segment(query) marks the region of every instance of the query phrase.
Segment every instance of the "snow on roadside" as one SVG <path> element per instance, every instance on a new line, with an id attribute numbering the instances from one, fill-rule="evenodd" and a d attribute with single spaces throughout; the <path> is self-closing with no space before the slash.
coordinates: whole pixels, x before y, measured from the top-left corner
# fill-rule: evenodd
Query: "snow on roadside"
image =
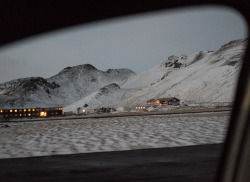
<path id="1" fill-rule="evenodd" d="M 9 127 L 0 127 L 0 158 L 12 158 L 23 157 L 40 156 L 62 154 L 84 153 L 93 152 L 127 150 L 149 148 L 170 147 L 205 144 L 212 143 L 218 143 L 223 142 L 229 118 L 228 114 L 220 115 L 211 114 L 201 115 L 196 115 L 185 114 L 181 115 L 176 115 L 132 117 L 108 118 L 53 121 L 29 122 L 21 122 Z"/>

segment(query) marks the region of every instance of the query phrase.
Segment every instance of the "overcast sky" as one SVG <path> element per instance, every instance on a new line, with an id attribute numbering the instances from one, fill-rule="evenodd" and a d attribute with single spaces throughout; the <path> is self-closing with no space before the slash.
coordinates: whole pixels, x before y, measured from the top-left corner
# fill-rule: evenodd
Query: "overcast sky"
<path id="1" fill-rule="evenodd" d="M 208 7 L 178 9 L 170 11 L 161 11 L 159 12 L 113 19 L 74 27 L 51 33 L 38 36 L 7 47 L 0 47 L 0 83 L 23 77 L 39 76 L 47 78 L 56 74 L 64 68 L 68 66 L 72 66 L 89 63 L 99 69 L 104 71 L 110 68 L 128 68 L 136 72 L 141 72 L 149 69 L 165 61 L 169 56 L 174 55 L 179 56 L 183 54 L 189 54 L 203 50 L 217 50 L 222 45 L 236 39 L 247 38 L 247 33 L 246 24 L 240 14 L 233 10 L 228 8 L 208 6 Z"/>

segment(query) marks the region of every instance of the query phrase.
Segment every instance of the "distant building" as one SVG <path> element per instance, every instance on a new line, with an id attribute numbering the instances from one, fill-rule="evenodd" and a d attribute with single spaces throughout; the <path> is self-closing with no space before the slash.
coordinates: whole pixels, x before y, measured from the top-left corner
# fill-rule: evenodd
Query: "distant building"
<path id="1" fill-rule="evenodd" d="M 146 106 L 136 106 L 135 109 L 138 110 L 145 110 L 146 108 Z"/>
<path id="2" fill-rule="evenodd" d="M 129 107 L 118 107 L 117 106 L 116 111 L 123 112 L 127 112 L 131 111 L 131 108 Z"/>
<path id="3" fill-rule="evenodd" d="M 110 107 L 101 107 L 103 108 L 94 109 L 94 112 L 97 113 L 109 113 L 113 111 L 115 111 L 115 109 Z"/>
<path id="4" fill-rule="evenodd" d="M 174 105 L 180 105 L 180 100 L 174 97 L 170 97 L 172 98 L 165 98 L 155 99 L 151 99 L 147 101 L 147 106 L 159 106 Z"/>
<path id="5" fill-rule="evenodd" d="M 38 117 L 56 116 L 64 115 L 61 107 L 56 107 L 54 108 L 32 108 L 12 109 L 0 109 L 0 118 L 6 119 L 13 118 L 21 118 Z"/>
<path id="6" fill-rule="evenodd" d="M 151 99 L 147 101 L 147 106 L 153 106 L 157 104 L 156 101 L 156 99 Z"/>
<path id="7" fill-rule="evenodd" d="M 172 98 L 167 101 L 167 105 L 180 105 L 180 100 L 174 97 Z"/>

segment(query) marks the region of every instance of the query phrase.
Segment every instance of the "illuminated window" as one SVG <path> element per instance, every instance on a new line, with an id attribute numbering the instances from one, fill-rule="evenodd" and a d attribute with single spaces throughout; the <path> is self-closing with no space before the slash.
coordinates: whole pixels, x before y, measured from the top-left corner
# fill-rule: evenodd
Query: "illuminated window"
<path id="1" fill-rule="evenodd" d="M 35 111 L 35 109 L 32 109 L 32 111 Z"/>
<path id="2" fill-rule="evenodd" d="M 31 109 L 28 109 L 28 111 L 31 111 Z"/>
<path id="3" fill-rule="evenodd" d="M 17 112 L 17 110 L 14 111 Z"/>
<path id="4" fill-rule="evenodd" d="M 3 110 L 0 110 L 1 113 L 3 113 Z"/>
<path id="5" fill-rule="evenodd" d="M 24 112 L 26 112 L 26 109 L 24 109 Z"/>
<path id="6" fill-rule="evenodd" d="M 43 117 L 47 116 L 47 112 L 40 112 L 40 116 Z"/>
<path id="7" fill-rule="evenodd" d="M 29 116 L 31 116 L 30 112 L 28 115 Z"/>
<path id="8" fill-rule="evenodd" d="M 22 116 L 22 114 L 19 114 L 19 116 Z"/>
<path id="9" fill-rule="evenodd" d="M 11 109 L 10 112 L 13 112 Z"/>
<path id="10" fill-rule="evenodd" d="M 22 112 L 21 108 L 19 111 L 20 112 Z"/>

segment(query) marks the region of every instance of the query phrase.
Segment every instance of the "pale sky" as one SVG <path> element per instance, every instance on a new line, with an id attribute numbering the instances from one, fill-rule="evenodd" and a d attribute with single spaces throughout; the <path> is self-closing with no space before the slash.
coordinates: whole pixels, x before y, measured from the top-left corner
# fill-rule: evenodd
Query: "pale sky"
<path id="1" fill-rule="evenodd" d="M 47 78 L 56 74 L 64 68 L 68 66 L 74 66 L 84 64 L 91 64 L 97 68 L 104 71 L 111 68 L 127 68 L 137 72 L 141 72 L 150 69 L 166 60 L 169 56 L 174 55 L 179 56 L 183 54 L 189 54 L 203 50 L 209 50 L 213 51 L 219 49 L 221 45 L 225 44 L 232 40 L 246 38 L 247 36 L 247 27 L 244 20 L 239 13 L 234 10 L 223 7 L 207 6 L 205 7 L 189 8 L 166 11 L 130 16 L 81 25 L 37 36 L 6 47 L 0 47 L 0 83 L 19 78 L 39 76 Z"/>

